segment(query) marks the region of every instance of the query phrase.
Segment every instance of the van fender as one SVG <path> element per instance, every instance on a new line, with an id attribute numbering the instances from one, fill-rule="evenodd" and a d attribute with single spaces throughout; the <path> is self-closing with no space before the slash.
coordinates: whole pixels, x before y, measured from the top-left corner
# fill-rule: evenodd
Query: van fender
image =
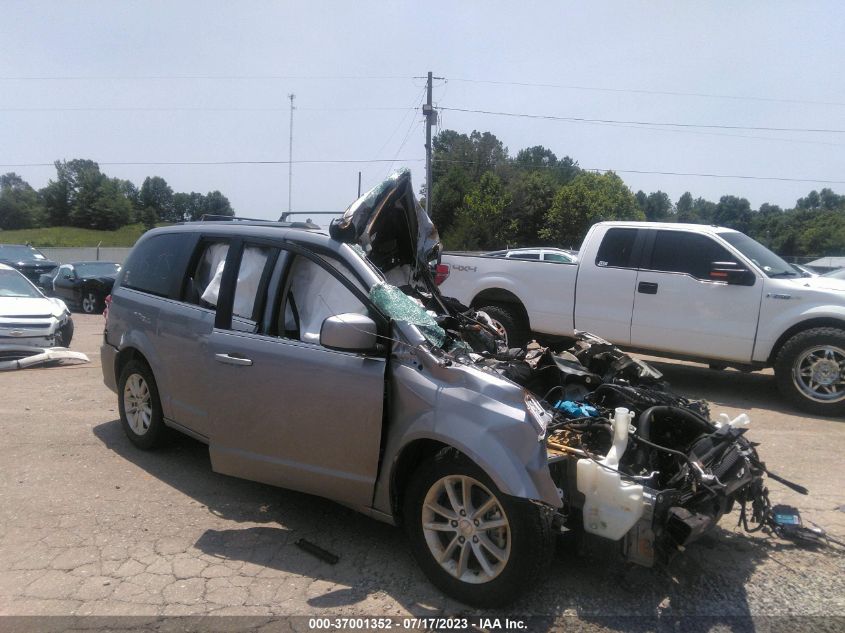
<path id="1" fill-rule="evenodd" d="M 528 417 L 521 387 L 500 378 L 458 366 L 436 368 L 429 366 L 421 368 L 403 364 L 393 367 L 388 427 L 383 462 L 374 493 L 373 507 L 381 512 L 392 513 L 392 501 L 404 492 L 396 489 L 396 471 L 406 449 L 421 441 L 458 450 L 484 470 L 502 492 L 508 495 L 544 503 L 555 508 L 561 507 L 562 501 L 548 469 L 548 457 L 545 444 L 538 429 Z"/>

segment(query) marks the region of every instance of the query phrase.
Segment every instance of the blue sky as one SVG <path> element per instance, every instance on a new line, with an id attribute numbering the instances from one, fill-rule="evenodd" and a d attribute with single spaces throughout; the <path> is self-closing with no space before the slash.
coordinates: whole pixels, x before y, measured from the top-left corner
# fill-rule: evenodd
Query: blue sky
<path id="1" fill-rule="evenodd" d="M 295 211 L 343 210 L 355 196 L 359 169 L 366 189 L 399 165 L 411 168 L 418 188 L 424 175 L 424 128 L 418 111 L 426 70 L 448 79 L 435 85 L 435 103 L 447 107 L 600 119 L 761 127 L 845 130 L 845 38 L 841 37 L 845 7 L 839 2 L 438 2 L 129 2 L 5 0 L 0 11 L 0 164 L 44 163 L 81 156 L 101 162 L 104 172 L 140 183 L 146 175 L 162 175 L 176 191 L 222 190 L 242 216 L 276 217 L 288 207 L 287 165 L 109 165 L 122 162 L 286 161 L 288 154 L 288 93 L 295 93 L 294 160 L 398 159 L 394 162 L 294 164 L 292 202 Z M 443 110 L 440 126 L 466 132 L 475 129 L 494 132 L 514 155 L 520 148 L 541 144 L 590 168 L 784 177 L 820 181 L 845 181 L 845 134 L 697 128 L 685 131 L 515 118 Z M 845 193 L 845 185 L 623 173 L 619 173 L 633 190 L 665 190 L 674 201 L 685 191 L 714 200 L 727 193 L 747 197 L 755 208 L 765 201 L 788 207 L 808 191 L 826 186 Z M 38 188 L 55 175 L 51 167 L 14 167 L 0 167 L 0 171 L 16 171 Z M 552 84 L 565 87 L 498 85 L 478 81 Z"/>

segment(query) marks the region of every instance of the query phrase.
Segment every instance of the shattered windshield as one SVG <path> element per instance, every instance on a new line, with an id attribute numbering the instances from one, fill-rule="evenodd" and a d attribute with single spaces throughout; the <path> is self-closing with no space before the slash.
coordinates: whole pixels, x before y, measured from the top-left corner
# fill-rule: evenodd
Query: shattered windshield
<path id="1" fill-rule="evenodd" d="M 382 281 L 373 286 L 369 294 L 370 301 L 385 314 L 394 320 L 408 323 L 417 326 L 428 342 L 439 347 L 447 340 L 445 330 L 438 325 L 433 317 L 420 305 L 398 288 Z"/>

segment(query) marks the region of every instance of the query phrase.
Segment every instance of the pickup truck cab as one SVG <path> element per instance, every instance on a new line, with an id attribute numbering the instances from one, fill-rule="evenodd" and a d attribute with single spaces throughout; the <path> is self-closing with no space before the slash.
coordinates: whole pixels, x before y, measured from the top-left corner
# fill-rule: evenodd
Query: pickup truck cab
<path id="1" fill-rule="evenodd" d="M 752 369 L 774 367 L 779 390 L 802 409 L 824 415 L 845 414 L 845 281 L 822 277 L 804 278 L 779 257 L 743 233 L 722 227 L 675 223 L 605 222 L 594 225 L 585 237 L 575 264 L 548 265 L 542 261 L 525 261 L 452 253 L 443 254 L 440 272 L 443 293 L 488 313 L 514 346 L 522 344 L 532 331 L 544 334 L 570 336 L 577 331 L 590 331 L 622 347 L 672 357 Z"/>

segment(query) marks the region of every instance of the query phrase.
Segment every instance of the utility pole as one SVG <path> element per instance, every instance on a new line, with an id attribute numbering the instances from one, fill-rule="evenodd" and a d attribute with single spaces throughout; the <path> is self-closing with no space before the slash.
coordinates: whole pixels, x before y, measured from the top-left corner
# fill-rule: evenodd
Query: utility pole
<path id="1" fill-rule="evenodd" d="M 292 93 L 287 96 L 290 100 L 290 123 L 289 146 L 289 159 L 288 163 L 289 167 L 289 184 L 288 207 L 288 213 L 290 214 L 292 210 L 292 167 L 293 163 L 292 156 L 293 130 L 293 115 L 295 107 L 294 104 L 295 94 Z"/>
<path id="2" fill-rule="evenodd" d="M 432 183 L 432 175 L 431 162 L 432 158 L 431 137 L 431 129 L 437 118 L 437 114 L 432 105 L 432 71 L 427 72 L 427 81 L 426 90 L 427 94 L 426 103 L 422 109 L 423 113 L 426 118 L 426 142 L 425 146 L 426 154 L 426 186 L 425 209 L 426 213 L 430 218 Z"/>
<path id="3" fill-rule="evenodd" d="M 360 170 L 358 173 L 358 198 L 360 198 L 361 194 L 362 174 Z"/>
<path id="4" fill-rule="evenodd" d="M 431 218 L 432 176 L 432 156 L 431 133 L 432 126 L 436 125 L 438 117 L 437 111 L 433 106 L 432 100 L 433 84 L 434 79 L 442 80 L 445 77 L 433 77 L 432 72 L 428 71 L 426 79 L 427 79 L 426 90 L 427 95 L 426 102 L 422 107 L 422 111 L 426 119 L 426 187 L 425 210 L 427 214 Z"/>

